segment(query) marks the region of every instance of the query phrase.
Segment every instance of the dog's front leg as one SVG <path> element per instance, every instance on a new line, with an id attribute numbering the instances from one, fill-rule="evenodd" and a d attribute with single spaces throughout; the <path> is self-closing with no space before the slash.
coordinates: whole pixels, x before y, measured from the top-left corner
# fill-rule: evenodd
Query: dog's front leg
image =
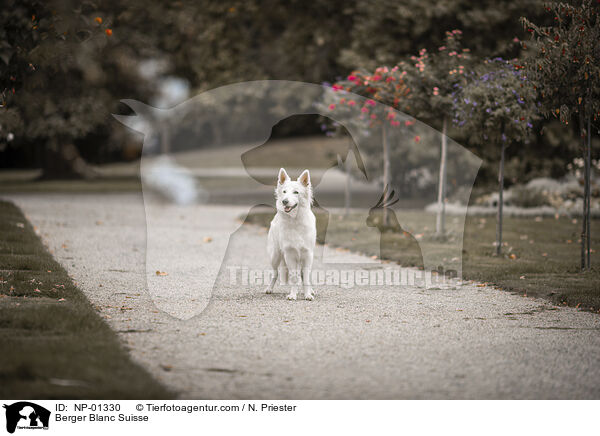
<path id="1" fill-rule="evenodd" d="M 290 292 L 287 297 L 288 300 L 297 300 L 297 288 L 300 284 L 301 277 L 300 268 L 300 260 L 296 251 L 294 250 L 285 250 L 284 255 L 284 259 L 287 266 L 288 272 L 288 283 L 290 286 Z"/>
<path id="2" fill-rule="evenodd" d="M 311 284 L 311 278 L 312 262 L 313 260 L 311 252 L 304 252 L 302 258 L 302 279 L 304 294 L 305 299 L 311 301 L 314 299 L 314 293 Z"/>
<path id="3" fill-rule="evenodd" d="M 279 272 L 279 266 L 281 262 L 282 258 L 281 252 L 279 250 L 275 250 L 272 255 L 271 260 L 272 271 L 273 275 L 269 284 L 266 290 L 266 294 L 271 294 L 278 278 Z"/>

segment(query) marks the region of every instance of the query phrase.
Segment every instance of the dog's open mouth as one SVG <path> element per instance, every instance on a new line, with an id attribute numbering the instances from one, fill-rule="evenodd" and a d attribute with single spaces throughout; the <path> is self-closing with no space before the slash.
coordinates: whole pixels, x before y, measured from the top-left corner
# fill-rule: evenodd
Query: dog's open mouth
<path id="1" fill-rule="evenodd" d="M 285 212 L 288 213 L 294 209 L 298 204 L 293 205 L 295 206 L 285 206 L 284 209 Z"/>

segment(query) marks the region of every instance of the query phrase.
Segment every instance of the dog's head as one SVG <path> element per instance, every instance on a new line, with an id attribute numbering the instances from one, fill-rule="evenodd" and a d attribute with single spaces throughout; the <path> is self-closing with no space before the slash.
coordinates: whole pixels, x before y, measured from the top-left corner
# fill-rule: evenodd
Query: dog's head
<path id="1" fill-rule="evenodd" d="M 286 172 L 285 169 L 281 168 L 278 175 L 277 186 L 275 190 L 276 204 L 277 210 L 292 217 L 296 216 L 299 208 L 311 206 L 313 201 L 312 192 L 312 187 L 310 179 L 310 174 L 308 170 L 304 170 L 297 180 L 293 181 Z"/>

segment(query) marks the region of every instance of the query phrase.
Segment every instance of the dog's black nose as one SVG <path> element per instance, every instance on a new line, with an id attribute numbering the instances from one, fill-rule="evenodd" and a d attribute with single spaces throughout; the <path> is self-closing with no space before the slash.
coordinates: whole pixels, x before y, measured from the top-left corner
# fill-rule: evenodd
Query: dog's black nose
<path id="1" fill-rule="evenodd" d="M 282 200 L 283 205 L 287 205 L 289 201 L 287 199 L 283 199 L 285 200 Z"/>

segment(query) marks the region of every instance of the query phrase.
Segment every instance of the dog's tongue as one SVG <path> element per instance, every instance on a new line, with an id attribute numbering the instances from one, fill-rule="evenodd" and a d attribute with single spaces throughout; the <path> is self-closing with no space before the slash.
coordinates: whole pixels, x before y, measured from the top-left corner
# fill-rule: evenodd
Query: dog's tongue
<path id="1" fill-rule="evenodd" d="M 292 207 L 288 206 L 286 206 L 285 205 L 284 210 L 286 213 L 291 211 Z"/>

